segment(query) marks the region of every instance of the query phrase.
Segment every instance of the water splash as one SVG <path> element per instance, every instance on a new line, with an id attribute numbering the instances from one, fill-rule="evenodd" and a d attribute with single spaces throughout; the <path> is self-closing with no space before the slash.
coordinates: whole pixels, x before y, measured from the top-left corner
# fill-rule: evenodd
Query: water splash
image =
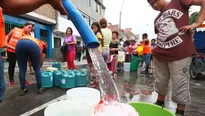
<path id="1" fill-rule="evenodd" d="M 95 71 L 96 72 L 98 73 L 96 74 L 99 81 L 100 88 L 101 92 L 101 95 L 104 101 L 107 101 L 109 103 L 116 102 L 120 102 L 119 92 L 115 83 L 113 79 L 112 80 L 112 75 L 110 74 L 108 69 L 107 66 L 107 65 L 104 61 L 103 56 L 102 58 L 102 54 L 98 49 L 99 48 L 94 49 L 89 49 L 89 53 L 91 57 L 92 61 Z"/>

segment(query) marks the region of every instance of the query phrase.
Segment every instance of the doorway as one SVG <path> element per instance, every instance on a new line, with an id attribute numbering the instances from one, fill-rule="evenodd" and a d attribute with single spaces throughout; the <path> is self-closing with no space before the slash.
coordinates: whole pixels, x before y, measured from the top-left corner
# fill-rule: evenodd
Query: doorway
<path id="1" fill-rule="evenodd" d="M 40 29 L 40 40 L 45 41 L 46 42 L 48 46 L 46 56 L 47 59 L 49 56 L 49 50 L 48 50 L 51 46 L 49 42 L 49 32 L 46 30 L 44 30 Z"/>

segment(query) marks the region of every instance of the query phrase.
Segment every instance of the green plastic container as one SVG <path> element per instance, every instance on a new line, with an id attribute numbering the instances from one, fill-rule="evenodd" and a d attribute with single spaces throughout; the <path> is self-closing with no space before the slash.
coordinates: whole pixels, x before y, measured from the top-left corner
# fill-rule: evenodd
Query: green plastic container
<path id="1" fill-rule="evenodd" d="M 170 111 L 166 109 L 161 107 L 154 104 L 139 102 L 132 102 L 128 103 L 134 108 L 135 108 L 135 109 L 139 114 L 139 116 L 177 116 L 171 112 Z"/>
<path id="2" fill-rule="evenodd" d="M 61 82 L 60 84 L 60 88 L 64 89 L 68 89 L 76 87 L 75 86 L 75 77 L 74 73 L 68 73 L 68 71 L 63 71 L 60 77 L 60 82 Z"/>
<path id="3" fill-rule="evenodd" d="M 62 71 L 58 70 L 57 70 L 53 72 L 54 84 L 54 86 L 58 87 L 59 85 L 60 87 L 60 82 L 61 84 L 60 79 L 61 74 L 62 76 Z"/>
<path id="4" fill-rule="evenodd" d="M 52 65 L 53 68 L 58 68 L 56 69 L 61 70 L 61 63 L 59 62 L 53 62 Z"/>
<path id="5" fill-rule="evenodd" d="M 41 83 L 43 88 L 52 88 L 53 86 L 53 76 L 52 72 L 46 71 L 42 72 L 41 73 Z"/>
<path id="6" fill-rule="evenodd" d="M 133 56 L 131 59 L 130 70 L 133 71 L 137 71 L 140 63 L 142 60 L 139 56 Z"/>

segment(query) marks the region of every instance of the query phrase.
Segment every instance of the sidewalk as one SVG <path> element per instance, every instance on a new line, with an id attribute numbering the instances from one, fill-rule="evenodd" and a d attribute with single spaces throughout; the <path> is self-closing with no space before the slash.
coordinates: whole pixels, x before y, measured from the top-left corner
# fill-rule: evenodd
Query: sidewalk
<path id="1" fill-rule="evenodd" d="M 75 59 L 75 64 L 77 69 L 82 67 L 86 65 L 87 63 L 87 61 L 85 60 L 81 60 L 81 62 L 77 62 Z M 46 69 L 48 67 L 52 67 L 52 61 L 47 60 L 45 61 L 44 62 L 44 63 L 42 67 L 42 69 Z M 5 62 L 4 65 L 4 72 L 8 72 L 8 62 Z M 67 62 L 62 62 L 61 65 L 62 69 L 67 69 Z M 17 64 L 16 62 L 15 72 L 19 72 L 18 62 Z M 29 67 L 28 66 L 27 71 L 29 71 Z"/>

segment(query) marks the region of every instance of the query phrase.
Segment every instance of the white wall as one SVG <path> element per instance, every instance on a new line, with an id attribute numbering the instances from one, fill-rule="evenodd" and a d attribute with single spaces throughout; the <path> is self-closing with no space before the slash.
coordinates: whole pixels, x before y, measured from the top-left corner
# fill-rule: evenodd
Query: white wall
<path id="1" fill-rule="evenodd" d="M 71 21 L 66 19 L 59 16 L 57 16 L 57 20 L 58 22 L 56 26 L 57 26 L 57 30 L 61 32 L 65 33 L 67 28 L 70 27 L 72 28 L 73 32 L 74 35 L 80 37 L 80 35 L 74 25 Z"/>

